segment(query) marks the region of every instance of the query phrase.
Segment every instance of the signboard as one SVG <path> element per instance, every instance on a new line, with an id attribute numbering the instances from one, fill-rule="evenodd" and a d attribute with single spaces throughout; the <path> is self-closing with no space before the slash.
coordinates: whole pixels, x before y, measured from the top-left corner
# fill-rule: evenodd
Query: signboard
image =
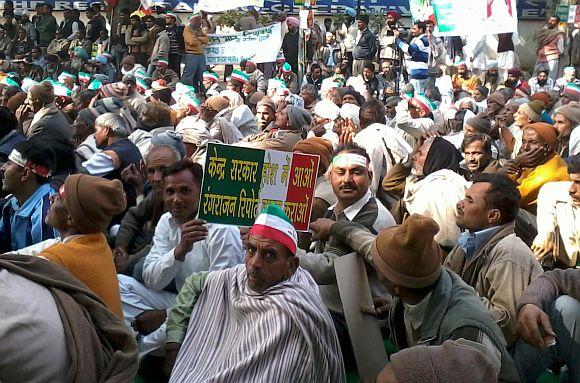
<path id="1" fill-rule="evenodd" d="M 207 65 L 228 64 L 237 64 L 243 59 L 249 59 L 257 63 L 272 62 L 276 61 L 282 43 L 281 28 L 281 24 L 277 23 L 266 27 L 225 35 L 208 35 L 208 44 L 204 47 Z"/>
<path id="2" fill-rule="evenodd" d="M 495 0 L 490 2 L 486 0 L 411 0 L 411 9 L 413 13 L 413 18 L 423 20 L 432 19 L 435 23 L 435 36 L 463 36 L 474 35 L 481 36 L 487 34 L 509 33 L 517 31 L 517 16 L 515 0 Z"/>
<path id="3" fill-rule="evenodd" d="M 210 13 L 221 12 L 242 7 L 254 6 L 255 7 L 263 7 L 264 3 L 264 0 L 218 0 L 199 0 L 196 9 L 205 11 Z"/>
<path id="4" fill-rule="evenodd" d="M 570 6 L 565 4 L 558 4 L 556 8 L 555 15 L 559 17 L 561 21 L 565 21 L 564 22 L 568 19 L 569 11 Z"/>
<path id="5" fill-rule="evenodd" d="M 546 0 L 518 0 L 517 8 L 518 10 L 518 17 L 522 19 L 545 19 L 547 16 L 547 11 L 549 7 Z"/>
<path id="6" fill-rule="evenodd" d="M 567 21 L 570 24 L 575 24 L 580 23 L 580 5 L 571 5 L 570 7 L 568 16 Z"/>
<path id="7" fill-rule="evenodd" d="M 272 203 L 276 204 L 284 209 L 297 231 L 308 231 L 315 184 L 318 171 L 319 157 L 314 155 L 248 148 L 210 143 L 207 152 L 198 214 L 199 218 L 214 223 L 242 226 L 252 226 L 256 217 L 263 208 Z"/>

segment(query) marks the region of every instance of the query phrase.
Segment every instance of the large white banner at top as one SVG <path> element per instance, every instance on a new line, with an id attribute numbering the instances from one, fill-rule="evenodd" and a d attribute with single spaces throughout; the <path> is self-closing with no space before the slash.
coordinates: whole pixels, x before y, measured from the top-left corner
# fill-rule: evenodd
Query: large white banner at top
<path id="1" fill-rule="evenodd" d="M 425 20 L 430 19 L 434 21 L 436 25 L 434 34 L 440 36 L 460 36 L 508 33 L 517 32 L 517 17 L 516 0 L 410 0 L 410 6 L 414 20 Z"/>
<path id="2" fill-rule="evenodd" d="M 243 59 L 249 59 L 256 63 L 275 62 L 282 44 L 281 28 L 281 24 L 277 23 L 266 27 L 225 35 L 208 35 L 208 44 L 204 47 L 207 65 L 228 64 L 238 64 Z"/>
<path id="3" fill-rule="evenodd" d="M 251 6 L 258 7 L 264 7 L 264 0 L 199 0 L 198 4 L 195 7 L 196 10 L 203 11 L 210 13 L 223 12 L 232 9 Z"/>

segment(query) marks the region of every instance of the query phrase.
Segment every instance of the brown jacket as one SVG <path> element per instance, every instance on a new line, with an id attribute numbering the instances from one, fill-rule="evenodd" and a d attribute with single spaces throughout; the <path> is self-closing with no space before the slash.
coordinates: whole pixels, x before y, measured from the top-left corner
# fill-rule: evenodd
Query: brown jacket
<path id="1" fill-rule="evenodd" d="M 294 147 L 302 138 L 300 131 L 281 130 L 277 130 L 273 132 L 264 132 L 249 136 L 239 143 L 239 146 L 268 150 L 277 150 L 281 151 L 292 152 Z"/>
<path id="2" fill-rule="evenodd" d="M 490 311 L 492 317 L 502 330 L 509 346 L 517 339 L 516 332 L 516 322 L 517 318 L 516 305 L 525 288 L 543 272 L 541 267 L 528 246 L 518 237 L 514 233 L 514 223 L 510 222 L 498 228 L 496 232 L 484 243 L 480 247 L 469 261 L 465 259 L 466 255 L 462 248 L 458 245 L 454 247 L 445 260 L 444 265 L 456 273 L 469 285 L 473 287 L 485 305 Z"/>
<path id="3" fill-rule="evenodd" d="M 204 32 L 200 31 L 196 31 L 188 26 L 183 29 L 183 35 L 185 46 L 185 53 L 190 54 L 200 55 L 204 54 L 204 47 L 208 41 L 208 37 Z"/>

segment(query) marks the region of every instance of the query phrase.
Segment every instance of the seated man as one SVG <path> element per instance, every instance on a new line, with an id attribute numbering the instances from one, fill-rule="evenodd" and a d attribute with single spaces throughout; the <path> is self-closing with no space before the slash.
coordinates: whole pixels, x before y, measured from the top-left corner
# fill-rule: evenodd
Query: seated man
<path id="1" fill-rule="evenodd" d="M 334 193 L 338 202 L 328 208 L 324 218 L 312 223 L 310 227 L 314 233 L 315 247 L 315 252 L 305 253 L 299 252 L 300 265 L 311 274 L 318 285 L 324 303 L 329 309 L 337 327 L 346 363 L 350 366 L 353 360 L 345 321 L 334 270 L 334 260 L 339 257 L 351 253 L 353 249 L 343 244 L 340 237 L 328 232 L 327 228 L 334 222 L 355 222 L 366 227 L 375 234 L 385 228 L 395 225 L 395 221 L 390 213 L 371 192 L 372 173 L 369 168 L 370 160 L 365 150 L 354 144 L 348 144 L 336 150 L 327 174 Z M 373 273 L 369 277 L 372 291 L 374 295 L 380 297 L 386 293 Z"/>
<path id="2" fill-rule="evenodd" d="M 543 92 L 547 92 L 551 91 L 554 87 L 554 80 L 549 77 L 549 69 L 540 69 L 537 73 L 535 77 L 531 77 L 528 81 L 532 94 Z"/>
<path id="3" fill-rule="evenodd" d="M 452 80 L 454 92 L 458 92 L 463 91 L 467 92 L 471 94 L 477 87 L 481 85 L 481 81 L 480 78 L 474 75 L 470 75 L 470 72 L 465 62 L 462 61 L 456 64 L 457 74 L 452 75 Z"/>
<path id="4" fill-rule="evenodd" d="M 289 219 L 279 207 L 270 204 L 257 218 L 249 233 L 245 263 L 227 270 L 195 274 L 187 279 L 168 318 L 166 352 L 166 372 L 172 371 L 170 382 L 190 382 L 206 380 L 240 382 L 345 382 L 345 374 L 337 336 L 330 317 L 322 302 L 316 284 L 308 272 L 301 268 L 296 253 L 298 236 Z"/>
<path id="5" fill-rule="evenodd" d="M 15 251 L 57 236 L 54 230 L 44 222 L 50 206 L 49 196 L 55 192 L 49 182 L 50 177 L 56 166 L 56 158 L 53 151 L 35 141 L 23 141 L 15 145 L 6 162 L 2 166 L 2 189 L 4 193 L 11 195 L 2 208 L 2 216 L 0 222 L 0 253 Z"/>
<path id="6" fill-rule="evenodd" d="M 464 177 L 459 174 L 460 168 L 461 154 L 451 143 L 440 137 L 425 141 L 413 155 L 409 156 L 409 160 L 393 167 L 383 180 L 382 184 L 383 190 L 397 200 L 401 200 L 400 209 L 396 215 L 400 223 L 405 213 L 425 215 L 435 220 L 441 229 L 435 236 L 435 240 L 447 251 L 451 250 L 457 243 L 460 231 L 456 224 L 456 204 L 464 197 L 468 184 Z"/>
<path id="7" fill-rule="evenodd" d="M 470 287 L 455 274 L 441 266 L 442 254 L 434 237 L 438 230 L 436 222 L 429 218 L 414 213 L 402 225 L 386 229 L 376 236 L 360 225 L 354 223 L 336 222 L 330 230 L 338 235 L 374 266 L 383 284 L 395 298 L 393 305 L 387 306 L 376 303 L 375 314 L 382 319 L 388 312 L 390 332 L 394 338 L 396 350 L 405 352 L 399 358 L 398 353 L 391 356 L 392 361 L 378 375 L 377 382 L 420 381 L 431 382 L 463 382 L 481 379 L 480 363 L 490 366 L 485 371 L 492 376 L 487 381 L 518 382 L 519 378 L 513 362 L 506 349 L 506 344 L 500 329 L 494 322 L 486 308 Z M 461 368 L 464 364 L 460 362 L 452 369 L 448 367 L 445 372 L 446 379 L 436 376 L 437 366 L 424 368 L 425 353 L 433 347 L 448 344 L 447 340 L 464 349 L 464 353 L 470 354 L 478 361 L 467 368 Z M 444 347 L 432 350 L 442 353 L 441 358 L 460 360 L 455 354 L 447 354 Z"/>
<path id="8" fill-rule="evenodd" d="M 173 281 L 179 291 L 186 278 L 196 272 L 229 268 L 242 262 L 243 252 L 239 231 L 236 227 L 211 224 L 195 219 L 199 203 L 202 174 L 202 167 L 187 160 L 182 160 L 165 169 L 163 180 L 163 198 L 168 212 L 161 216 L 156 228 L 151 249 L 145 260 L 142 273 L 144 284 L 124 275 L 118 274 L 123 311 L 126 323 L 130 327 L 132 323 L 136 331 L 142 336 L 139 341 L 141 354 L 145 354 L 160 347 L 165 340 L 165 328 L 166 310 L 175 304 L 175 292 L 164 291 Z"/>
<path id="9" fill-rule="evenodd" d="M 265 96 L 257 103 L 256 110 L 256 116 L 260 132 L 265 132 L 274 129 L 274 126 L 276 118 L 276 106 L 270 97 Z"/>
<path id="10" fill-rule="evenodd" d="M 542 186 L 538 195 L 538 206 L 537 213 L 538 233 L 532 244 L 532 249 L 539 260 L 549 257 L 553 258 L 555 262 L 563 264 L 567 267 L 580 267 L 580 244 L 577 239 L 580 235 L 580 155 L 569 156 L 566 161 L 571 182 L 550 182 Z"/>
<path id="11" fill-rule="evenodd" d="M 560 156 L 554 152 L 557 145 L 557 132 L 553 126 L 545 123 L 534 123 L 526 126 L 523 131 L 522 146 L 520 153 L 515 159 L 514 164 L 517 168 L 516 179 L 520 193 L 522 197 L 521 207 L 533 214 L 536 214 L 536 206 L 539 190 L 545 183 L 556 181 L 565 181 L 569 180 L 566 164 Z"/>
<path id="12" fill-rule="evenodd" d="M 461 164 L 464 170 L 467 170 L 467 174 L 466 178 L 470 179 L 477 174 L 484 173 L 494 174 L 499 172 L 502 166 L 499 160 L 493 159 L 492 152 L 492 139 L 488 134 L 477 133 L 472 135 L 467 135 L 463 140 L 461 148 L 465 159 Z"/>
<path id="13" fill-rule="evenodd" d="M 457 226 L 467 231 L 461 234 L 458 245 L 449 253 L 445 260 L 444 265 L 456 273 L 469 285 L 473 287 L 484 304 L 490 312 L 493 319 L 502 330 L 508 345 L 513 344 L 517 338 L 516 331 L 516 304 L 525 288 L 542 273 L 542 269 L 529 248 L 514 232 L 514 222 L 516 218 L 521 198 L 514 182 L 505 176 L 497 174 L 477 174 L 472 181 L 472 186 L 465 192 L 465 198 L 457 204 L 458 215 Z"/>
<path id="14" fill-rule="evenodd" d="M 168 67 L 168 61 L 163 59 L 159 59 L 156 68 L 151 75 L 151 79 L 154 81 L 159 80 L 163 80 L 170 89 L 175 89 L 175 85 L 179 82 L 179 77 L 176 72 L 169 68 Z"/>
<path id="15" fill-rule="evenodd" d="M 4 254 L 0 256 L 0 295 L 2 299 L 2 320 L 0 324 L 0 377 L 4 383 L 31 382 L 64 382 L 103 381 L 129 382 L 133 380 L 138 368 L 137 346 L 130 332 L 124 326 L 121 319 L 116 316 L 82 283 L 61 266 L 40 258 L 20 255 Z"/>
<path id="16" fill-rule="evenodd" d="M 71 273 L 99 296 L 110 310 L 122 318 L 122 313 L 116 273 L 111 250 L 103 232 L 108 226 L 113 216 L 125 210 L 126 199 L 121 182 L 117 180 L 111 181 L 89 175 L 70 175 L 66 180 L 59 192 L 51 196 L 51 206 L 46 218 L 46 223 L 58 231 L 62 242 L 52 245 L 41 252 L 39 256 L 59 264 L 68 269 Z"/>
<path id="17" fill-rule="evenodd" d="M 309 128 L 312 121 L 310 113 L 303 108 L 288 105 L 284 108 L 279 110 L 275 115 L 275 121 L 272 128 L 253 135 L 245 137 L 239 146 L 250 147 L 260 149 L 267 149 L 291 152 L 296 143 L 300 141 L 303 137 L 303 133 Z"/>
<path id="18" fill-rule="evenodd" d="M 94 137 L 96 145 L 101 151 L 92 155 L 83 165 L 87 170 L 89 174 L 102 177 L 110 180 L 115 179 L 122 181 L 124 189 L 127 195 L 127 207 L 135 206 L 137 195 L 136 190 L 122 178 L 121 173 L 128 165 L 140 166 L 142 159 L 141 155 L 137 146 L 128 139 L 129 134 L 129 130 L 124 119 L 117 114 L 111 113 L 106 113 L 97 117 L 95 121 L 95 130 Z"/>
<path id="19" fill-rule="evenodd" d="M 565 363 L 568 369 L 561 377 L 561 381 L 576 382 L 580 381 L 580 270 L 574 269 L 567 270 L 555 270 L 547 272 L 542 275 L 528 287 L 518 302 L 518 320 L 517 327 L 520 338 L 516 345 L 514 358 L 523 382 L 528 383 L 536 382 L 539 376 L 556 362 Z"/>
<path id="20" fill-rule="evenodd" d="M 165 211 L 163 204 L 163 173 L 166 168 L 181 160 L 181 155 L 174 147 L 162 145 L 153 145 L 145 159 L 145 170 L 148 186 L 151 190 L 139 204 L 129 209 L 123 219 L 116 237 L 114 251 L 115 261 L 118 273 L 131 275 L 135 263 L 149 252 L 155 228 L 161 216 Z M 123 171 L 124 179 L 135 179 L 137 194 L 143 194 L 144 187 L 141 175 L 133 166 Z"/>

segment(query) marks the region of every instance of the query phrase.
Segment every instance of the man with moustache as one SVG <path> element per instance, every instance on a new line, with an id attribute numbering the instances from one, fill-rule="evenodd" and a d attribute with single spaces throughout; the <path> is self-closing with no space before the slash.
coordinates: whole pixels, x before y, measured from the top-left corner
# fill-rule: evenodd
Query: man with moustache
<path id="1" fill-rule="evenodd" d="M 246 248 L 245 263 L 226 270 L 197 273 L 187 279 L 168 318 L 165 372 L 171 375 L 170 382 L 190 382 L 204 380 L 242 382 L 345 382 L 345 375 L 337 336 L 330 315 L 324 307 L 315 282 L 308 272 L 301 268 L 296 255 L 298 236 L 288 217 L 278 206 L 269 204 L 257 218 L 249 233 Z"/>
<path id="2" fill-rule="evenodd" d="M 493 159 L 492 154 L 492 140 L 490 136 L 482 133 L 475 133 L 477 134 L 467 135 L 464 139 L 461 148 L 465 158 L 464 164 L 461 165 L 468 171 L 467 176 L 468 180 L 477 174 L 482 173 L 499 173 L 502 167 L 498 160 Z"/>
<path id="3" fill-rule="evenodd" d="M 490 312 L 494 320 L 502 330 L 509 347 L 516 339 L 517 301 L 527 286 L 542 273 L 542 269 L 529 248 L 513 231 L 521 198 L 515 183 L 504 175 L 488 174 L 479 174 L 472 179 L 472 186 L 465 192 L 465 198 L 457 203 L 457 226 L 466 231 L 460 235 L 458 243 L 445 259 L 445 266 L 456 273 L 469 285 L 473 287 L 484 304 Z"/>

